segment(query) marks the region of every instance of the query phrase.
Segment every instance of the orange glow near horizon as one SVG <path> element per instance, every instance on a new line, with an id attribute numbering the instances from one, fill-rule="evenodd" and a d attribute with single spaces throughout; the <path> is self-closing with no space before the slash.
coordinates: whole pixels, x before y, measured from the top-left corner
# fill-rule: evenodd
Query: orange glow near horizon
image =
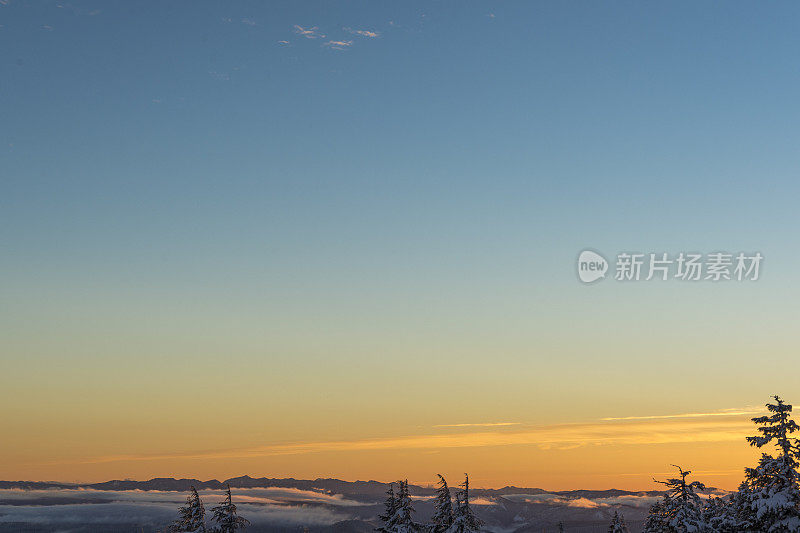
<path id="1" fill-rule="evenodd" d="M 671 463 L 693 471 L 693 478 L 722 489 L 735 489 L 742 477 L 743 468 L 754 463 L 757 453 L 748 446 L 743 438 L 754 431 L 750 419 L 756 411 L 748 408 L 672 415 L 613 417 L 582 423 L 534 426 L 516 422 L 488 422 L 441 424 L 402 435 L 335 440 L 304 440 L 228 448 L 231 441 L 207 428 L 203 436 L 177 446 L 174 433 L 162 448 L 131 440 L 125 445 L 126 453 L 107 453 L 116 447 L 100 439 L 91 439 L 79 447 L 52 447 L 46 448 L 20 448 L 3 455 L 2 478 L 15 479 L 92 482 L 123 478 L 181 477 L 226 479 L 234 476 L 307 478 L 332 477 L 353 481 L 373 479 L 383 481 L 406 478 L 423 485 L 433 483 L 436 472 L 457 478 L 468 470 L 476 487 L 495 488 L 510 485 L 558 490 L 577 488 L 615 488 L 633 490 L 655 489 L 653 479 L 671 475 Z"/>

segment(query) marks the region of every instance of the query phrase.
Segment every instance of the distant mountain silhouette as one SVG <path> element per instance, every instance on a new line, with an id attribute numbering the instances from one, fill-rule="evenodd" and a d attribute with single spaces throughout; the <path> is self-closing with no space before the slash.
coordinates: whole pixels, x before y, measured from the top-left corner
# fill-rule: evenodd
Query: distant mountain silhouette
<path id="1" fill-rule="evenodd" d="M 54 488 L 69 489 L 80 488 L 111 491 L 146 490 L 186 492 L 193 486 L 198 490 L 223 490 L 228 484 L 232 488 L 289 488 L 303 490 L 323 490 L 330 493 L 343 495 L 358 500 L 370 500 L 383 497 L 388 487 L 389 483 L 374 481 L 346 481 L 329 478 L 306 480 L 290 478 L 255 478 L 245 475 L 220 481 L 215 479 L 204 481 L 191 478 L 154 478 L 146 481 L 126 480 L 113 480 L 97 483 L 83 484 L 52 482 L 18 481 L 0 481 L 0 489 L 20 489 L 29 490 Z M 554 494 L 570 498 L 608 498 L 629 495 L 660 495 L 661 491 L 627 491 L 618 489 L 549 491 L 539 488 L 507 486 L 499 489 L 472 489 L 473 495 L 495 497 L 513 494 L 528 495 Z M 418 496 L 434 495 L 434 488 L 410 485 L 410 492 Z"/>
<path id="2" fill-rule="evenodd" d="M 193 486 L 198 490 L 220 490 L 228 485 L 232 488 L 289 488 L 303 490 L 319 490 L 363 499 L 383 496 L 388 487 L 388 483 L 373 481 L 359 481 L 351 482 L 333 479 L 300 480 L 292 478 L 254 478 L 246 475 L 220 481 L 215 479 L 205 481 L 191 478 L 154 478 L 146 481 L 126 480 L 113 480 L 97 483 L 70 483 L 38 481 L 0 481 L 0 489 L 42 490 L 47 489 L 87 489 L 117 491 L 138 490 L 176 491 L 183 492 L 187 491 Z M 413 486 L 416 494 L 433 494 L 433 489 Z"/>

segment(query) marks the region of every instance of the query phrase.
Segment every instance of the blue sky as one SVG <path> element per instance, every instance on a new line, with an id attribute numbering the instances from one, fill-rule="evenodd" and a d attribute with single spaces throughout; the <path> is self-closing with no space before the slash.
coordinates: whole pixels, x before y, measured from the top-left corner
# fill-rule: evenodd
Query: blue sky
<path id="1" fill-rule="evenodd" d="M 793 32 L 794 6 L 783 3 L 759 12 L 750 5 L 641 4 L 469 3 L 457 8 L 436 3 L 267 4 L 258 2 L 160 5 L 27 3 L 11 1 L 2 8 L 4 153 L 6 216 L 13 217 L 12 251 L 52 247 L 56 225 L 67 254 L 101 253 L 100 261 L 129 259 L 141 247 L 172 248 L 171 235 L 204 256 L 226 250 L 200 244 L 225 241 L 229 253 L 255 254 L 267 243 L 295 248 L 346 240 L 339 249 L 413 246 L 425 264 L 438 252 L 491 245 L 507 250 L 536 243 L 567 248 L 601 244 L 650 247 L 770 245 L 776 233 L 790 227 L 796 138 L 797 39 Z M 296 24 L 327 36 L 309 40 L 295 32 Z M 353 41 L 345 51 L 326 47 L 329 41 Z M 353 34 L 344 28 L 377 32 L 376 39 Z"/>
<path id="2" fill-rule="evenodd" d="M 776 387 L 793 387 L 788 376 L 765 376 L 750 390 L 731 387 L 758 372 L 749 354 L 769 351 L 772 362 L 794 368 L 792 319 L 798 295 L 795 281 L 798 180 L 798 5 L 793 3 L 515 2 L 38 2 L 0 1 L 0 233 L 1 319 L 10 349 L 8 380 L 15 390 L 31 386 L 30 376 L 42 371 L 40 387 L 92 383 L 86 401 L 98 401 L 104 391 L 134 386 L 124 372 L 145 372 L 137 361 L 173 361 L 162 377 L 179 379 L 181 365 L 203 359 L 194 384 L 208 384 L 216 357 L 233 360 L 232 380 L 244 378 L 254 362 L 293 378 L 278 386 L 294 400 L 315 392 L 333 370 L 345 383 L 380 382 L 401 354 L 415 365 L 439 357 L 435 372 L 403 371 L 413 392 L 422 394 L 438 374 L 466 359 L 474 366 L 443 378 L 450 385 L 488 380 L 497 402 L 474 406 L 477 417 L 491 418 L 510 400 L 538 403 L 558 392 L 542 380 L 536 392 L 524 392 L 523 375 L 573 375 L 578 400 L 603 390 L 592 379 L 617 375 L 623 380 L 602 414 L 612 416 L 653 378 L 658 382 L 640 407 L 670 411 L 672 378 L 684 394 L 674 408 L 686 412 L 707 399 L 696 387 L 711 385 L 718 409 L 759 402 Z M 573 260 L 585 246 L 604 251 L 761 251 L 765 257 L 762 279 L 752 286 L 578 285 Z M 708 358 L 693 378 L 678 368 L 661 375 L 644 355 L 656 343 L 653 359 L 676 356 L 684 366 Z M 327 399 L 356 417 L 361 401 Z M 579 419 L 578 407 L 561 414 Z M 602 364 L 587 348 L 604 353 Z"/>

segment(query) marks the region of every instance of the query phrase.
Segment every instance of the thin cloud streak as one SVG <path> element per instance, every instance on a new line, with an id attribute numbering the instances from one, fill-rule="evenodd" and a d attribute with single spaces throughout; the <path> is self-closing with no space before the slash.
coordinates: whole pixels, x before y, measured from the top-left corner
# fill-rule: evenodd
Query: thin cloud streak
<path id="1" fill-rule="evenodd" d="M 702 442 L 727 442 L 740 440 L 752 426 L 747 418 L 734 419 L 730 418 L 720 419 L 699 417 L 686 420 L 658 419 L 612 421 L 600 421 L 591 423 L 552 425 L 512 431 L 501 429 L 460 433 L 409 435 L 395 437 L 336 441 L 302 442 L 278 444 L 239 449 L 208 451 L 179 454 L 138 454 L 95 457 L 78 462 L 82 464 L 89 464 L 132 461 L 148 461 L 186 459 L 228 459 L 338 452 L 422 449 L 437 449 L 528 445 L 545 450 L 564 450 L 587 446 L 630 445 L 643 445 Z"/>
<path id="2" fill-rule="evenodd" d="M 471 423 L 449 424 L 440 424 L 432 426 L 438 428 L 448 428 L 471 427 L 492 427 L 505 426 L 522 425 L 518 422 L 492 422 L 490 423 Z"/>
<path id="3" fill-rule="evenodd" d="M 697 418 L 727 416 L 738 416 L 760 414 L 764 409 L 746 408 L 737 408 L 735 409 L 728 409 L 714 412 L 704 413 L 690 413 L 667 415 L 630 416 L 628 417 L 608 417 L 600 419 L 602 421 L 617 421 L 640 420 L 678 419 L 685 418 Z"/>

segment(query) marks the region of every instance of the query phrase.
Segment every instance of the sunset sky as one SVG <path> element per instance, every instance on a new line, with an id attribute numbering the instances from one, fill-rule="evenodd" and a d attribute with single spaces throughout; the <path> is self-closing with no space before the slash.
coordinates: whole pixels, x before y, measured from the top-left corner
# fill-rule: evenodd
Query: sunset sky
<path id="1" fill-rule="evenodd" d="M 743 439 L 772 393 L 800 404 L 798 352 L 800 147 L 800 3 L 692 2 L 152 2 L 0 0 L 0 460 L 0 479 L 98 481 L 117 478 L 250 476 L 433 481 L 436 473 L 470 476 L 476 486 L 649 489 L 677 463 L 710 485 L 733 489 L 758 455 Z M 604 252 L 759 251 L 765 258 L 756 282 L 614 282 L 583 285 L 576 279 L 575 258 L 586 247 Z"/>

